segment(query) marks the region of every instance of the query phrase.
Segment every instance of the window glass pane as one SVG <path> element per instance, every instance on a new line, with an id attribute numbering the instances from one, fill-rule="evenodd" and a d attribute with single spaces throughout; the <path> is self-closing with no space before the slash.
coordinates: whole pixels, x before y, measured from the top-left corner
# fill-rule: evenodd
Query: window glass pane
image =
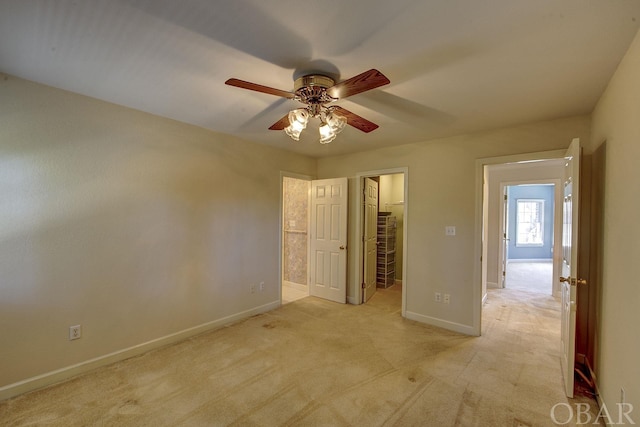
<path id="1" fill-rule="evenodd" d="M 544 244 L 543 239 L 543 222 L 544 200 L 522 199 L 517 200 L 516 246 L 541 246 Z"/>

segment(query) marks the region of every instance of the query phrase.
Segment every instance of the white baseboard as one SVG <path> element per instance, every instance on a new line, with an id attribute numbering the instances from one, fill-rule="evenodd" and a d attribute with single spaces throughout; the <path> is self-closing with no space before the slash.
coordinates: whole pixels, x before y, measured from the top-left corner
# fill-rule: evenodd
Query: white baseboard
<path id="1" fill-rule="evenodd" d="M 477 335 L 474 330 L 472 326 L 457 323 L 412 312 L 406 311 L 406 318 L 412 320 L 449 330 L 467 335 L 473 336 Z"/>
<path id="2" fill-rule="evenodd" d="M 360 300 L 359 302 L 355 297 L 348 296 L 347 298 L 347 302 L 348 304 L 357 305 L 361 304 Z"/>
<path id="3" fill-rule="evenodd" d="M 280 307 L 280 301 L 275 301 L 270 303 L 187 329 L 146 342 L 72 365 L 23 380 L 15 383 L 0 387 L 0 401 L 62 381 L 97 368 L 139 355 L 154 349 L 178 342 L 201 333 L 216 329 L 258 314 L 264 313 Z"/>
<path id="4" fill-rule="evenodd" d="M 553 259 L 536 258 L 534 259 L 511 259 L 507 260 L 507 263 L 549 263 L 553 261 Z"/>
<path id="5" fill-rule="evenodd" d="M 486 302 L 488 297 L 488 293 L 485 293 L 483 296 L 482 300 L 482 304 L 483 306 Z"/>
<path id="6" fill-rule="evenodd" d="M 496 289 L 502 288 L 501 287 L 498 283 L 494 282 L 487 282 L 487 288 Z"/>

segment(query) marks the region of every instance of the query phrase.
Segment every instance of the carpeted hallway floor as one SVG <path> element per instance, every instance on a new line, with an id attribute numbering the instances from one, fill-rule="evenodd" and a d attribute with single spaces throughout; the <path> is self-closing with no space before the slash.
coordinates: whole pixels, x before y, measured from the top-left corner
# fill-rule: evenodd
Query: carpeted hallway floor
<path id="1" fill-rule="evenodd" d="M 0 424 L 10 426 L 42 425 L 63 426 L 266 426 L 289 425 L 316 426 L 537 426 L 554 425 L 549 412 L 556 403 L 587 402 L 597 411 L 594 401 L 584 397 L 568 401 L 563 392 L 559 358 L 559 302 L 549 296 L 508 289 L 491 291 L 483 313 L 483 337 L 469 337 L 404 319 L 400 316 L 400 289 L 396 286 L 377 292 L 369 303 L 359 306 L 337 304 L 310 297 L 287 304 L 281 308 L 159 350 L 105 367 L 51 387 L 0 403 Z M 567 421 L 567 411 L 556 413 L 558 421 Z"/>
<path id="2" fill-rule="evenodd" d="M 552 295 L 553 271 L 553 264 L 551 261 L 547 262 L 517 262 L 509 261 L 506 267 L 506 288 L 510 289 L 542 293 Z"/>

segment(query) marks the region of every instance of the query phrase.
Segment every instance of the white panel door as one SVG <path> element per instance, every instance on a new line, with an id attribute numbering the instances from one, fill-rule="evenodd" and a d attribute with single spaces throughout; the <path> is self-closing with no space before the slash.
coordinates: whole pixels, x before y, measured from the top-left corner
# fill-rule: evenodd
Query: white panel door
<path id="1" fill-rule="evenodd" d="M 346 304 L 347 222 L 347 178 L 328 179 L 312 181 L 310 243 L 310 295 L 319 297 Z"/>
<path id="2" fill-rule="evenodd" d="M 377 225 L 378 203 L 378 183 L 370 178 L 365 178 L 363 199 L 364 207 L 364 237 L 363 296 L 363 303 L 371 298 L 377 289 L 376 283 L 377 241 Z"/>
<path id="3" fill-rule="evenodd" d="M 577 301 L 576 300 L 576 286 L 584 281 L 577 278 L 578 250 L 579 187 L 580 159 L 581 150 L 579 139 L 574 139 L 567 151 L 564 179 L 563 225 L 562 244 L 563 248 L 562 277 L 560 277 L 562 298 L 561 319 L 561 363 L 567 397 L 573 397 L 574 389 L 575 343 Z"/>

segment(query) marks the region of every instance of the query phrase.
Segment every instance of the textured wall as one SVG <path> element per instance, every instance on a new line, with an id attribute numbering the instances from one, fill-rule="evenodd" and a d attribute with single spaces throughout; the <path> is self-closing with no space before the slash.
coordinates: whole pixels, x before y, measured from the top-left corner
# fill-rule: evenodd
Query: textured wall
<path id="1" fill-rule="evenodd" d="M 304 285 L 307 285 L 307 263 L 308 227 L 309 185 L 309 181 L 292 178 L 288 177 L 284 177 L 283 188 L 284 186 L 284 205 L 283 209 L 284 225 L 284 269 L 283 280 Z"/>

